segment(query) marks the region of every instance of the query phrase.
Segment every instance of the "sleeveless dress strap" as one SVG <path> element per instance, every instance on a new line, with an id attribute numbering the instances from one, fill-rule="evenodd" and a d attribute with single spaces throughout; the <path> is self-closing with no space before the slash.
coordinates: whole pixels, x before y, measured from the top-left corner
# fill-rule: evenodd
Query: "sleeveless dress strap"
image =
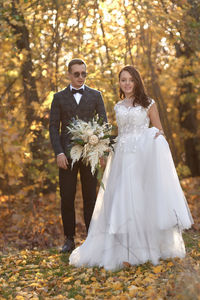
<path id="1" fill-rule="evenodd" d="M 148 112 L 151 107 L 155 102 L 152 98 L 151 101 L 148 107 L 147 106 L 147 110 Z"/>

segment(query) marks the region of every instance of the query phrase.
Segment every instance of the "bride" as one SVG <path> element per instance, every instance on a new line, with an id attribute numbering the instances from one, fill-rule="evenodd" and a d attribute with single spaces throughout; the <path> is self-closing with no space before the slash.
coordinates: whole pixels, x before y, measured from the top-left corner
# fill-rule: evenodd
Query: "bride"
<path id="1" fill-rule="evenodd" d="M 178 257 L 183 258 L 185 254 L 185 248 L 182 236 L 182 230 L 190 228 L 193 222 L 188 206 L 179 182 L 168 144 L 165 138 L 155 101 L 147 96 L 139 72 L 132 66 L 126 66 L 119 73 L 120 96 L 122 100 L 114 106 L 118 127 L 118 135 L 114 153 L 108 159 L 103 178 L 104 189 L 100 187 L 87 238 L 84 243 L 73 251 L 69 258 L 69 264 L 76 266 L 96 266 L 103 267 L 108 270 L 116 270 L 123 267 L 123 262 L 127 262 L 133 265 L 137 265 L 150 261 L 154 264 L 158 264 L 160 259 Z M 150 120 L 153 127 L 149 128 Z"/>

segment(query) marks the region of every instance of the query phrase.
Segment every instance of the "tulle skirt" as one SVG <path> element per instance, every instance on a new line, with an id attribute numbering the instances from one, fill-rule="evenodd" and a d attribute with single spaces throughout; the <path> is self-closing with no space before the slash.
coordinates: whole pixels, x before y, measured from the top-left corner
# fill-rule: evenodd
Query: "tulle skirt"
<path id="1" fill-rule="evenodd" d="M 168 144 L 163 136 L 154 139 L 157 129 L 153 127 L 145 130 L 143 135 L 137 140 L 136 151 L 124 151 L 116 143 L 115 152 L 108 159 L 103 178 L 104 189 L 100 187 L 87 238 L 83 244 L 72 252 L 69 259 L 69 263 L 76 266 L 98 266 L 110 270 L 117 270 L 123 266 L 123 262 L 127 262 L 133 265 L 137 265 L 150 261 L 154 264 L 158 264 L 160 258 L 185 257 L 185 248 L 182 236 L 182 230 L 190 228 L 193 221 L 187 203 L 180 185 L 179 181 Z"/>

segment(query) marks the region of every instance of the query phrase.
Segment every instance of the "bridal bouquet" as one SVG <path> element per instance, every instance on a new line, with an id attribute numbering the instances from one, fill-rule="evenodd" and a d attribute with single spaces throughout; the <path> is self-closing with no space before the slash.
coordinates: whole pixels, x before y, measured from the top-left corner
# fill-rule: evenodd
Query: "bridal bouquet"
<path id="1" fill-rule="evenodd" d="M 78 119 L 73 119 L 72 123 L 67 127 L 72 136 L 72 143 L 70 153 L 72 160 L 72 165 L 81 158 L 86 164 L 86 165 L 90 164 L 92 175 L 99 167 L 99 159 L 107 154 L 113 150 L 111 143 L 111 135 L 112 125 L 102 122 L 98 115 L 88 122 Z"/>

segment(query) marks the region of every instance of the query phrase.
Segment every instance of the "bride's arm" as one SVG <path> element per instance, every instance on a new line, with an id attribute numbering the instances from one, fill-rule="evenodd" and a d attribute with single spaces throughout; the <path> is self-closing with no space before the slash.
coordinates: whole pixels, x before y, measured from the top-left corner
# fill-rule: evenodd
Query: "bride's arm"
<path id="1" fill-rule="evenodd" d="M 152 104 L 149 110 L 149 117 L 152 125 L 158 129 L 160 130 L 156 133 L 155 138 L 159 136 L 160 134 L 165 136 L 162 125 L 160 120 L 159 113 L 157 107 L 155 102 L 153 105 Z"/>

